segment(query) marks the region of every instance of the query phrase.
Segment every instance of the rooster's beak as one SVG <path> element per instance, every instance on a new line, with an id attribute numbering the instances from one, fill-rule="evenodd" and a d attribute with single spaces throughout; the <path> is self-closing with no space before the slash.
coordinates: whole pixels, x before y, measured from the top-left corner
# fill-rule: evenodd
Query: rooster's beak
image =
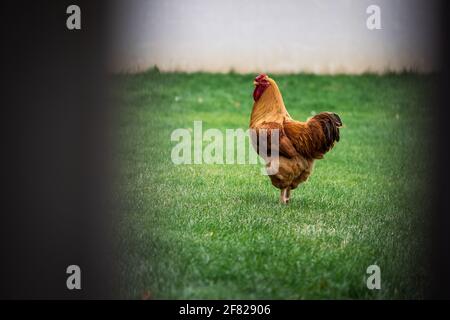
<path id="1" fill-rule="evenodd" d="M 255 81 L 253 83 L 255 86 L 259 84 L 257 83 L 259 82 Z"/>

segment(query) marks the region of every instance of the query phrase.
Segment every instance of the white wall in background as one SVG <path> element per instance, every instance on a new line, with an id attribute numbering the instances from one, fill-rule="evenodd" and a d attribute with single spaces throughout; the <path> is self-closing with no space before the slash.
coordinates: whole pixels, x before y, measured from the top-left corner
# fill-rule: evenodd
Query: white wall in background
<path id="1" fill-rule="evenodd" d="M 436 70 L 434 48 L 437 5 L 432 1 L 408 0 L 280 0 L 231 0 L 227 1 L 187 0 L 161 0 L 153 1 L 133 0 L 120 2 L 116 9 L 113 32 L 116 43 L 114 60 L 112 66 L 115 71 L 140 71 L 156 65 L 163 71 L 176 71 L 249 72 L 288 73 L 296 72 L 329 73 L 341 73 L 382 72 L 388 70 L 414 69 L 418 71 Z M 366 8 L 372 4 L 380 6 L 382 30 L 368 30 L 366 26 L 367 17 Z"/>

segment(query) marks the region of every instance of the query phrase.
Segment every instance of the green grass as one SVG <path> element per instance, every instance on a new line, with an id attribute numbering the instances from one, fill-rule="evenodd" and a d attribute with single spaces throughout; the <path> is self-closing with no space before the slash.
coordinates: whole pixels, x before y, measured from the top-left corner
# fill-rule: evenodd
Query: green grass
<path id="1" fill-rule="evenodd" d="M 423 262 L 426 217 L 423 213 L 426 209 L 429 180 L 428 166 L 429 140 L 426 131 L 430 130 L 431 120 L 427 112 L 429 100 L 427 93 L 434 77 L 406 74 L 347 76 L 273 75 L 281 90 L 288 110 L 293 118 L 303 121 L 314 112 L 333 111 L 340 115 L 346 127 L 341 130 L 341 142 L 322 160 L 318 160 L 311 178 L 292 193 L 291 203 L 287 206 L 278 203 L 279 190 L 272 187 L 268 178 L 260 175 L 260 165 L 174 165 L 171 161 L 171 149 L 177 143 L 169 141 L 173 129 L 193 127 L 193 120 L 202 120 L 204 128 L 247 128 L 252 105 L 253 75 L 221 74 L 166 74 L 153 71 L 141 74 L 115 76 L 119 85 L 118 144 L 115 153 L 120 166 L 119 188 L 121 201 L 119 231 L 121 256 L 122 298 L 140 298 L 146 291 L 154 298 L 210 299 L 223 298 L 243 299 L 390 298 L 422 298 L 427 285 Z M 381 290 L 368 290 L 366 286 L 366 267 L 375 263 L 381 267 Z"/>

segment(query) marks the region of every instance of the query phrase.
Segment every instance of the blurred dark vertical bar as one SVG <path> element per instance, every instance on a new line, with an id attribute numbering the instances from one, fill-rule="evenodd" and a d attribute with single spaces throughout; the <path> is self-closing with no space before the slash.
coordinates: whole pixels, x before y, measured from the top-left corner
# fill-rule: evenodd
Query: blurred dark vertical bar
<path id="1" fill-rule="evenodd" d="M 108 6 L 107 1 L 1 1 L 1 75 L 2 79 L 1 110 L 1 152 L 0 299 L 26 298 L 112 298 L 116 295 L 112 230 L 113 218 L 109 209 L 109 145 L 108 136 L 110 107 L 107 103 L 107 80 L 106 65 L 108 57 Z M 66 7 L 76 3 L 81 9 L 81 30 L 70 31 L 66 27 Z M 81 290 L 68 290 L 66 286 L 66 267 L 73 264 L 81 266 Z"/>
<path id="2" fill-rule="evenodd" d="M 433 220 L 430 248 L 431 266 L 428 277 L 432 280 L 428 298 L 437 299 L 450 299 L 450 166 L 450 72 L 449 61 L 450 57 L 449 38 L 450 34 L 449 23 L 450 3 L 447 1 L 440 1 L 441 10 L 436 14 L 441 15 L 441 40 L 439 46 L 441 60 L 442 71 L 439 75 L 440 79 L 438 91 L 438 104 L 436 107 L 436 131 L 437 135 L 434 138 L 436 160 L 435 167 L 435 185 L 430 187 L 434 192 L 433 212 L 429 215 Z"/>

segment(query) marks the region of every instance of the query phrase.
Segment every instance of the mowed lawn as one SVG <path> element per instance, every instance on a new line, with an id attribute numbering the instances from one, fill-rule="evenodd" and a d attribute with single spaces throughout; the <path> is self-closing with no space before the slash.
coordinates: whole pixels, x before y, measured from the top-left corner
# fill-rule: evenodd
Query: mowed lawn
<path id="1" fill-rule="evenodd" d="M 179 128 L 192 128 L 194 120 L 202 120 L 204 129 L 247 129 L 252 105 L 253 75 L 221 74 L 187 74 L 161 73 L 154 70 L 142 74 L 114 76 L 119 86 L 117 93 L 120 109 L 117 119 L 117 146 L 115 153 L 120 169 L 118 184 L 120 201 L 118 234 L 121 254 L 120 263 L 122 298 L 180 299 L 229 298 L 236 299 L 421 298 L 427 285 L 424 267 L 424 229 L 428 223 L 426 214 L 430 179 L 430 143 L 427 132 L 431 129 L 430 100 L 427 94 L 433 83 L 433 77 L 405 74 L 347 76 L 271 75 L 278 83 L 288 110 L 293 118 L 304 121 L 313 114 L 323 111 L 338 112 L 346 126 L 341 131 L 341 140 L 323 160 L 318 160 L 311 178 L 292 193 L 291 203 L 287 206 L 279 203 L 279 191 L 272 186 L 268 178 L 260 174 L 260 165 L 174 165 L 171 160 L 171 150 L 177 143 L 170 140 L 172 130 Z M 366 268 L 373 263 L 381 267 L 381 290 L 369 290 L 366 286 Z"/>

